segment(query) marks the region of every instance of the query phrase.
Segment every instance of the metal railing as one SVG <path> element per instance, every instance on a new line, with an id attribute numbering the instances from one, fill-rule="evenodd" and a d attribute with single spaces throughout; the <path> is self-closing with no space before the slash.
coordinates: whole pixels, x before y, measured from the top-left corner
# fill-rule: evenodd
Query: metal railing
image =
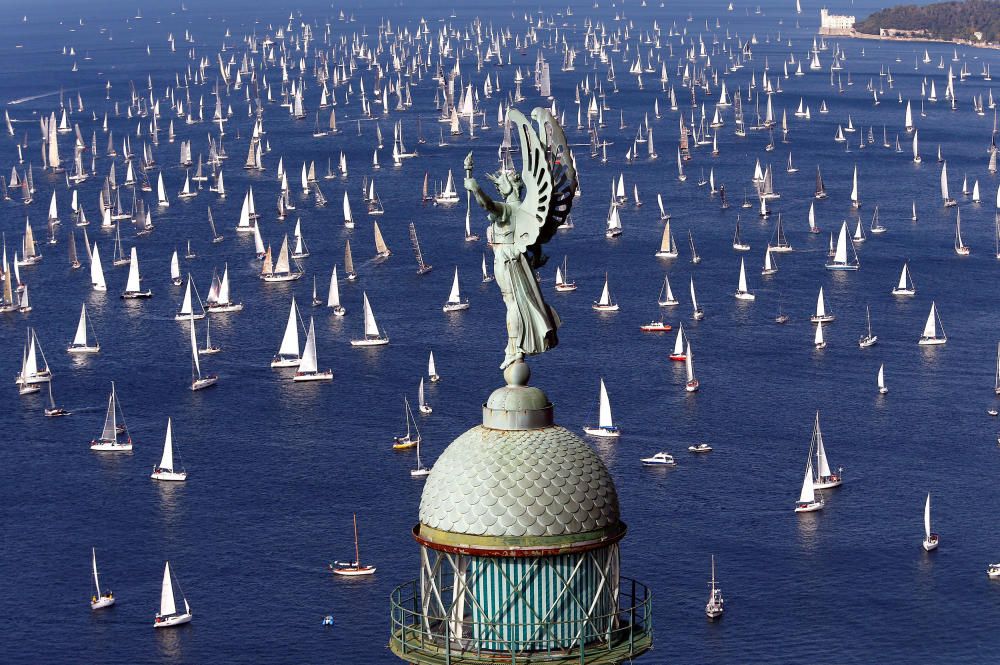
<path id="1" fill-rule="evenodd" d="M 470 620 L 468 613 L 461 619 L 423 614 L 419 580 L 413 580 L 398 587 L 391 593 L 391 632 L 389 646 L 396 655 L 410 663 L 469 665 L 501 662 L 513 665 L 525 665 L 532 663 L 617 663 L 640 655 L 652 646 L 651 594 L 648 588 L 637 580 L 621 577 L 619 589 L 618 610 L 610 614 L 595 615 L 579 621 L 547 621 L 528 624 L 512 622 L 493 622 Z M 578 636 L 569 644 L 561 644 L 550 635 L 568 633 Z M 536 637 L 525 639 L 504 637 L 511 635 L 523 636 L 527 631 Z"/>

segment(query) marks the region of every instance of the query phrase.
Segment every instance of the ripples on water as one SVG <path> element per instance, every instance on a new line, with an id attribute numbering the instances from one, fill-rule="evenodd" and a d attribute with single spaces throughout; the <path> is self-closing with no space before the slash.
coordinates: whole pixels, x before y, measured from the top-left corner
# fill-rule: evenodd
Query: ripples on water
<path id="1" fill-rule="evenodd" d="M 944 71 L 911 64 L 919 45 L 841 40 L 854 85 L 838 96 L 825 72 L 785 81 L 775 110 L 794 109 L 801 95 L 814 113 L 810 123 L 791 118 L 791 143 L 766 154 L 761 132 L 737 141 L 728 116 L 717 159 L 698 148 L 681 185 L 672 160 L 678 123 L 651 79 L 640 93 L 622 65 L 604 136 L 617 142 L 603 165 L 577 150 L 584 192 L 574 211 L 575 228 L 552 241 L 542 289 L 565 321 L 558 350 L 532 361 L 534 380 L 555 402 L 558 421 L 572 430 L 595 415 L 598 378 L 604 376 L 623 435 L 618 443 L 592 442 L 614 473 L 630 533 L 623 546 L 623 572 L 653 586 L 657 645 L 648 662 L 915 662 L 981 662 L 995 641 L 989 628 L 1000 616 L 983 568 L 1000 554 L 989 518 L 996 507 L 996 421 L 990 421 L 996 332 L 992 199 L 998 180 L 985 172 L 992 119 L 971 114 L 968 101 L 989 86 L 978 77 L 983 57 L 1000 73 L 994 52 L 960 48 L 974 77 L 959 85 L 960 114 L 939 103 L 918 119 L 924 164 L 874 145 L 847 155 L 831 137 L 850 112 L 856 127 L 902 133 L 903 110 L 889 90 L 875 109 L 863 87 L 887 64 L 905 98 L 917 97 L 921 76 L 932 75 L 943 91 Z M 266 110 L 268 172 L 250 175 L 240 168 L 249 128 L 241 93 L 232 96 L 235 118 L 227 127 L 226 201 L 204 191 L 189 203 L 175 199 L 184 177 L 176 162 L 180 142 L 157 148 L 173 205 L 154 212 L 155 234 L 136 241 L 152 301 L 124 304 L 116 298 L 127 271 L 107 266 L 108 294 L 90 292 L 85 273 L 67 270 L 65 236 L 37 267 L 23 270 L 36 310 L 0 319 L 7 376 L 15 374 L 26 324 L 36 326 L 54 373 L 57 399 L 75 412 L 71 419 L 44 420 L 41 397 L 19 398 L 11 388 L 0 422 L 9 435 L 0 466 L 4 535 L 0 575 L 19 599 L 6 624 L 19 636 L 7 650 L 37 662 L 76 662 L 82 653 L 110 663 L 161 662 L 392 662 L 386 644 L 389 590 L 418 574 L 417 549 L 410 537 L 422 485 L 408 476 L 412 454 L 391 452 L 391 437 L 402 427 L 402 394 L 414 395 L 431 348 L 443 381 L 426 387 L 435 414 L 419 419 L 428 459 L 479 419 L 479 404 L 501 380 L 502 308 L 494 286 L 478 283 L 483 244 L 462 241 L 464 208 L 417 206 L 422 175 L 460 174 L 468 139 L 437 148 L 432 82 L 414 89 L 414 109 L 380 122 L 387 137 L 399 117 L 411 147 L 416 144 L 416 114 L 424 117 L 420 158 L 375 176 L 387 213 L 379 222 L 394 255 L 382 264 L 371 263 L 372 229 L 359 195 L 374 139 L 371 121 L 355 132 L 356 99 L 336 109 L 344 134 L 314 141 L 311 120 L 292 122 L 276 104 Z M 135 8 L 118 6 L 69 33 L 79 7 L 2 26 L 0 90 L 38 162 L 37 115 L 57 108 L 52 86 L 84 93 L 83 136 L 94 130 L 89 111 L 104 112 L 103 82 L 111 78 L 116 98 L 150 74 L 159 93 L 186 64 L 184 53 L 166 53 L 165 34 L 194 30 L 200 54 L 214 55 L 226 25 L 238 36 L 284 19 L 280 10 L 255 26 L 247 8 L 234 5 L 173 15 L 148 9 L 142 23 L 123 21 Z M 330 205 L 323 210 L 301 201 L 298 210 L 311 251 L 306 278 L 291 286 L 264 286 L 257 281 L 251 240 L 233 232 L 243 193 L 253 184 L 265 239 L 277 245 L 293 223 L 273 220 L 278 156 L 295 177 L 303 159 L 316 160 L 319 171 L 343 149 L 349 157 L 350 180 L 319 181 Z M 205 295 L 213 268 L 229 261 L 234 297 L 247 303 L 243 313 L 212 318 L 213 339 L 225 352 L 203 363 L 222 377 L 217 389 L 190 394 L 187 329 L 171 320 L 182 293 L 167 281 L 169 253 L 190 238 L 200 257 L 184 264 Z M 697 21 L 683 24 L 684 10 L 628 9 L 639 28 L 676 19 L 695 33 L 718 14 L 739 36 L 758 35 L 753 62 L 734 77 L 743 86 L 768 57 L 772 76 L 789 50 L 764 35 L 791 34 L 797 59 L 806 54 L 815 20 L 810 6 L 799 31 L 785 2 L 759 16 L 724 12 L 724 3 L 694 9 Z M 267 365 L 280 340 L 291 292 L 317 322 L 320 365 L 336 372 L 330 385 L 294 385 Z M 823 269 L 827 232 L 854 218 L 847 201 L 854 164 L 860 168 L 864 223 L 877 203 L 888 233 L 860 247 L 861 272 L 834 275 Z M 778 257 L 779 274 L 761 279 L 758 268 L 773 227 L 738 206 L 757 156 L 773 165 L 786 232 L 797 252 Z M 845 468 L 846 481 L 818 515 L 793 515 L 814 410 L 819 408 L 831 463 Z M 641 335 L 637 327 L 657 315 L 656 298 L 665 269 L 682 304 L 664 313 L 691 334 L 702 391 L 685 395 L 683 367 L 666 360 L 674 335 Z M 982 206 L 959 195 L 970 258 L 952 252 L 953 214 L 940 206 L 934 150 L 941 142 L 955 191 L 965 173 L 980 180 Z M 132 455 L 95 455 L 86 446 L 100 428 L 109 382 L 114 379 L 137 447 Z M 152 631 L 164 558 L 169 558 L 196 614 L 192 626 L 176 631 Z M 314 274 L 323 292 L 350 236 L 361 280 L 340 285 L 346 319 L 307 307 Z M 602 238 L 608 184 L 621 171 L 647 204 L 622 210 L 624 236 L 611 243 Z M 332 580 L 324 565 L 350 553 L 350 512 L 359 512 L 363 557 L 380 568 L 373 580 Z M 191 480 L 176 488 L 150 482 L 168 416 Z M 665 115 L 655 124 L 660 161 L 624 164 L 627 141 L 658 95 Z M 95 358 L 70 358 L 60 351 L 72 336 L 81 301 L 87 302 L 103 351 Z M 347 340 L 361 332 L 361 291 L 366 291 L 393 344 L 378 350 L 351 350 Z M 652 257 L 661 229 L 655 210 L 655 193 L 662 192 L 681 246 L 681 258 L 663 263 Z M 119 604 L 109 612 L 89 613 L 89 546 Z M 728 603 L 724 621 L 707 625 L 702 612 L 712 552 Z M 730 247 L 736 215 L 741 215 L 753 304 L 733 300 L 740 257 Z M 825 330 L 829 347 L 815 353 L 809 317 L 820 285 L 837 320 Z M 64 217 L 69 203 L 60 180 L 36 171 L 39 193 L 29 213 L 40 238 L 50 190 L 57 186 Z M 950 342 L 936 349 L 915 345 L 932 299 L 937 302 Z M 922 504 L 929 489 L 943 546 L 931 556 L 920 550 Z M 552 53 L 553 88 L 573 127 L 572 87 L 587 73 L 562 74 Z M 820 165 L 831 197 L 815 206 L 822 235 L 805 232 L 816 163 Z M 357 10 L 369 33 L 389 13 L 411 25 L 431 7 Z M 441 314 L 455 264 L 472 307 L 460 315 Z M 723 213 L 696 182 L 712 166 L 735 206 Z M 591 312 L 606 270 L 623 311 L 610 316 Z M 580 289 L 572 294 L 554 294 L 551 275 L 565 253 Z M 476 132 L 477 172 L 492 167 L 499 131 Z M 23 208 L 10 202 L 0 212 L 11 251 L 23 228 Z M 406 233 L 414 221 L 432 273 L 417 278 Z M 637 459 L 663 448 L 680 458 L 674 470 L 642 469 Z M 915 299 L 888 295 L 907 259 L 918 289 Z M 693 273 L 707 318 L 692 322 L 686 284 Z M 339 221 L 345 185 L 359 224 L 352 234 Z M 880 343 L 859 351 L 867 303 Z M 176 126 L 203 153 L 209 125 Z M 210 246 L 204 208 L 210 203 L 225 243 Z M 80 198 L 95 221 L 98 181 L 83 185 Z M 92 55 L 73 75 L 62 44 Z M 692 230 L 704 262 L 692 267 L 683 238 Z M 686 446 L 705 439 L 716 449 L 708 456 L 688 456 Z M 875 395 L 875 373 L 883 361 L 890 395 Z M 89 230 L 107 256 L 111 239 L 92 225 Z M 932 60 L 951 56 L 951 46 L 929 45 Z M 8 139 L 0 166 L 9 170 L 16 150 Z M 112 120 L 118 143 L 135 124 Z M 527 71 L 536 57 L 533 49 L 513 60 Z M 575 21 L 614 11 L 577 8 Z M 789 148 L 801 172 L 783 173 Z M 499 70 L 505 95 L 515 70 Z M 791 323 L 773 324 L 780 303 Z M 331 630 L 319 625 L 327 612 L 338 622 Z M 586 143 L 586 135 L 570 128 L 571 142 Z M 509 11 L 487 17 L 509 25 Z M 630 128 L 616 130 L 619 108 Z M 921 220 L 908 221 L 914 198 Z M 485 106 L 495 119 L 497 97 Z M 824 98 L 832 113 L 816 113 Z"/>

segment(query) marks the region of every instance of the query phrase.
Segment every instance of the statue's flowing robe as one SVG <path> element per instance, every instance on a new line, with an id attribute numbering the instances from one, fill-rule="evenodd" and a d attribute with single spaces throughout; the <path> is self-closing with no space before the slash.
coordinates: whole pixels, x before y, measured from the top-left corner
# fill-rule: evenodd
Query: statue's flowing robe
<path id="1" fill-rule="evenodd" d="M 544 300 L 537 281 L 524 253 L 513 244 L 505 244 L 505 240 L 512 239 L 513 233 L 511 228 L 512 214 L 507 204 L 503 204 L 505 209 L 504 220 L 497 220 L 494 235 L 494 274 L 506 276 L 512 296 L 514 312 L 519 318 L 521 324 L 519 337 L 515 340 L 516 350 L 526 355 L 537 355 L 555 347 L 559 343 L 556 332 L 561 323 L 557 314 Z"/>

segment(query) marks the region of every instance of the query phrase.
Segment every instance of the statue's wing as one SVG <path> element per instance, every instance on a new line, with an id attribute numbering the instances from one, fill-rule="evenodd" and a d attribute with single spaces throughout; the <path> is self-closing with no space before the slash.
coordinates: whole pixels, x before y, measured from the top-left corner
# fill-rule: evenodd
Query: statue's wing
<path id="1" fill-rule="evenodd" d="M 545 150 L 533 128 L 523 114 L 515 109 L 510 109 L 507 116 L 515 129 L 519 139 L 522 159 L 521 177 L 525 190 L 524 200 L 514 211 L 516 223 L 514 243 L 522 252 L 537 243 L 542 229 L 550 215 L 552 200 L 552 175 L 545 154 Z"/>
<path id="2" fill-rule="evenodd" d="M 547 242 L 559 227 L 568 219 L 577 187 L 577 176 L 564 131 L 548 109 L 537 106 L 532 112 L 532 117 L 538 124 L 540 137 L 546 148 L 546 158 L 552 177 L 552 203 L 549 209 L 549 213 L 541 229 L 538 242 L 543 243 Z"/>

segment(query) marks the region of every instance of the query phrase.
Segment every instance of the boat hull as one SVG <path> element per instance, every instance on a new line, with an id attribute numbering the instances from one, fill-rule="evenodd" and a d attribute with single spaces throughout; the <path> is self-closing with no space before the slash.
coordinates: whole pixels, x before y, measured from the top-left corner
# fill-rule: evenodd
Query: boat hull
<path id="1" fill-rule="evenodd" d="M 243 303 L 231 303 L 227 304 L 207 305 L 206 311 L 213 314 L 218 313 L 226 313 L 243 311 Z"/>
<path id="2" fill-rule="evenodd" d="M 91 609 L 94 610 L 102 609 L 104 608 L 113 606 L 115 603 L 115 599 L 112 597 L 103 596 L 95 601 L 90 603 Z"/>
<path id="3" fill-rule="evenodd" d="M 821 500 L 808 503 L 797 504 L 795 508 L 795 513 L 802 513 L 815 512 L 820 510 L 825 506 L 825 502 Z"/>
<path id="4" fill-rule="evenodd" d="M 154 624 L 154 628 L 167 628 L 185 624 L 191 621 L 194 616 L 190 613 L 184 613 L 182 614 L 177 614 L 164 617 L 157 616 Z"/>
<path id="5" fill-rule="evenodd" d="M 927 552 L 933 551 L 938 548 L 939 542 L 939 536 L 936 534 L 931 534 L 930 538 L 925 538 L 922 544 L 923 549 Z"/>
<path id="6" fill-rule="evenodd" d="M 921 337 L 919 341 L 918 340 L 918 345 L 926 346 L 930 346 L 941 345 L 945 344 L 947 340 L 944 338 L 935 338 Z"/>
<path id="7" fill-rule="evenodd" d="M 583 431 L 588 435 L 607 438 L 614 438 L 620 436 L 620 430 L 616 427 L 608 427 L 606 428 L 602 427 L 584 426 Z"/>
<path id="8" fill-rule="evenodd" d="M 131 452 L 133 448 L 131 441 L 123 444 L 107 441 L 96 440 L 91 442 L 90 448 L 92 451 L 103 452 Z"/>
<path id="9" fill-rule="evenodd" d="M 196 391 L 205 389 L 214 385 L 218 382 L 218 375 L 210 375 L 196 380 L 192 381 L 191 386 L 191 391 Z"/>
<path id="10" fill-rule="evenodd" d="M 296 373 L 292 381 L 298 382 L 321 381 L 328 381 L 333 379 L 333 374 L 332 370 L 328 370 L 323 372 Z"/>
<path id="11" fill-rule="evenodd" d="M 351 340 L 351 345 L 357 347 L 366 347 L 387 345 L 390 341 L 387 339 L 380 338 L 378 339 L 373 339 Z"/>
<path id="12" fill-rule="evenodd" d="M 187 472 L 174 472 L 173 470 L 159 469 L 154 468 L 154 470 L 150 476 L 150 478 L 155 480 L 181 482 L 186 481 L 187 476 Z"/>

